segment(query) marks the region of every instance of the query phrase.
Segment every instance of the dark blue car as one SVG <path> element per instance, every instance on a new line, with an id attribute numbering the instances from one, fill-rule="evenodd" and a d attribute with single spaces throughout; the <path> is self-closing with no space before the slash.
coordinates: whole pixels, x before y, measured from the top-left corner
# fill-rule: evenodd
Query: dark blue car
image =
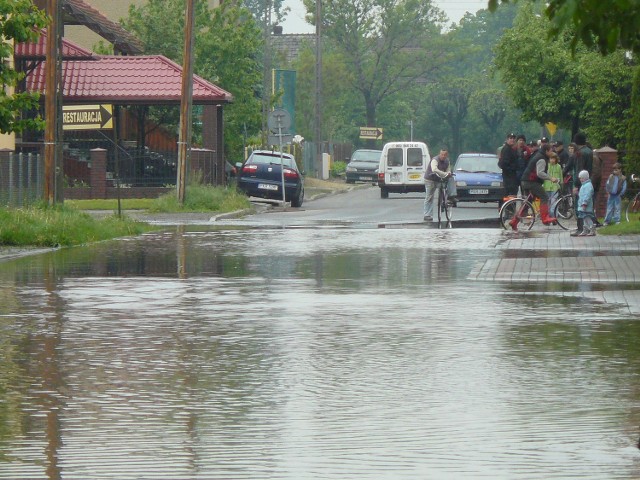
<path id="1" fill-rule="evenodd" d="M 300 207 L 304 199 L 304 184 L 302 174 L 298 168 L 294 157 L 290 154 L 264 150 L 257 150 L 251 154 L 244 164 L 238 164 L 237 183 L 237 188 L 249 196 L 279 201 L 283 200 L 282 188 L 284 182 L 285 202 L 291 202 L 291 207 Z"/>
<path id="2" fill-rule="evenodd" d="M 473 201 L 484 202 L 496 202 L 501 203 L 506 194 L 504 187 L 501 169 L 498 166 L 498 158 L 495 154 L 473 153 L 465 153 L 458 156 L 453 168 L 455 175 L 458 202 L 469 202 Z"/>

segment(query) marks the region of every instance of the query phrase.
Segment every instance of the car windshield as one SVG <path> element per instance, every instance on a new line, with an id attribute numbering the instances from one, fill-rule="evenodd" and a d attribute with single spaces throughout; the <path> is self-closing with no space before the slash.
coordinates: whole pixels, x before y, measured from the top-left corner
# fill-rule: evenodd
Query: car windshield
<path id="1" fill-rule="evenodd" d="M 501 173 L 501 170 L 498 166 L 498 158 L 495 156 L 462 156 L 457 159 L 455 166 L 455 171 L 482 172 Z"/>
<path id="2" fill-rule="evenodd" d="M 356 161 L 370 163 L 375 163 L 375 164 L 379 163 L 380 158 L 382 151 L 377 151 L 359 150 L 354 152 L 352 156 L 351 161 Z"/>
<path id="3" fill-rule="evenodd" d="M 273 154 L 253 153 L 250 158 L 250 163 L 261 164 L 280 164 L 281 156 L 277 153 Z M 291 158 L 286 155 L 282 155 L 282 162 L 285 167 L 295 168 L 295 161 Z"/>

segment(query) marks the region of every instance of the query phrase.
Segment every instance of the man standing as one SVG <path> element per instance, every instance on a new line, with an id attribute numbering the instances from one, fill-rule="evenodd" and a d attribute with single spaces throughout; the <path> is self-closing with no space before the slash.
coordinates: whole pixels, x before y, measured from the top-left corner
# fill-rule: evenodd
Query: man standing
<path id="1" fill-rule="evenodd" d="M 430 161 L 425 174 L 425 190 L 424 213 L 424 221 L 433 221 L 433 207 L 434 193 L 438 186 L 437 182 L 441 179 L 447 179 L 447 192 L 449 200 L 455 204 L 457 192 L 455 182 L 451 172 L 448 149 L 445 145 L 440 149 L 440 153 Z"/>
<path id="2" fill-rule="evenodd" d="M 513 133 L 509 133 L 505 142 L 500 152 L 498 165 L 502 170 L 503 179 L 506 195 L 510 195 L 517 196 L 519 184 L 520 179 L 517 176 L 518 158 L 516 148 L 516 135 Z"/>
<path id="3" fill-rule="evenodd" d="M 526 167 L 531 154 L 530 150 L 526 143 L 526 138 L 524 134 L 517 135 L 516 151 L 517 157 L 517 166 L 516 173 L 518 185 L 521 181 L 523 172 Z"/>
<path id="4" fill-rule="evenodd" d="M 559 159 L 559 162 L 562 168 L 564 169 L 567 164 L 569 160 L 569 155 L 567 151 L 564 147 L 563 141 L 559 140 L 555 142 L 555 150 L 558 155 Z"/>

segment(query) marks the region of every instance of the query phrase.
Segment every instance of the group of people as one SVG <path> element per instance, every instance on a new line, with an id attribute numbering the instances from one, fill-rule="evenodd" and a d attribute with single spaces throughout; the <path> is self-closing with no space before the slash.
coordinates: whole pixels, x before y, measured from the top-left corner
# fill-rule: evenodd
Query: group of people
<path id="1" fill-rule="evenodd" d="M 564 185 L 573 192 L 575 200 L 578 226 L 577 230 L 571 232 L 571 236 L 595 236 L 595 226 L 600 226 L 595 215 L 594 200 L 601 183 L 601 161 L 587 142 L 585 134 L 579 131 L 565 152 L 563 141 L 558 141 L 552 144 L 544 137 L 537 142 L 527 144 L 525 135 L 508 134 L 505 143 L 499 150 L 499 163 L 507 196 L 517 196 L 519 187 L 523 192 L 530 192 L 540 200 L 540 214 L 542 222 L 546 225 L 557 223 L 557 219 L 551 215 L 550 208 L 557 199 Z M 626 190 L 626 180 L 621 171 L 621 165 L 616 163 L 605 187 L 608 195 L 607 210 L 604 223 L 620 223 L 621 199 Z M 512 229 L 517 231 L 519 219 L 515 217 L 509 222 Z"/>

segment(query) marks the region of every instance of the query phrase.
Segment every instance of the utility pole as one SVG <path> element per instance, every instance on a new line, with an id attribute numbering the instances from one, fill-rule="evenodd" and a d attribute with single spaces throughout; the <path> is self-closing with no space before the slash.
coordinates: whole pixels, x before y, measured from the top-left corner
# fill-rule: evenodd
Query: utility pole
<path id="1" fill-rule="evenodd" d="M 318 179 L 322 177 L 322 155 L 323 151 L 322 144 L 322 101 L 321 97 L 322 81 L 322 56 L 321 33 L 321 23 L 322 25 L 321 11 L 322 5 L 321 0 L 316 0 L 316 31 L 315 35 L 316 45 L 315 85 L 315 131 L 316 155 L 316 170 Z"/>
<path id="2" fill-rule="evenodd" d="M 194 19 L 195 15 L 194 6 L 194 0 L 186 0 L 185 27 L 185 36 L 183 60 L 182 85 L 180 115 L 180 131 L 178 145 L 177 198 L 180 205 L 184 204 L 185 197 L 187 166 L 190 162 L 192 123 L 193 66 L 192 57 L 192 50 L 194 38 Z"/>
<path id="3" fill-rule="evenodd" d="M 60 28 L 60 13 L 58 0 L 47 0 L 46 6 L 47 12 L 51 18 L 51 22 L 47 31 L 45 74 L 45 129 L 44 162 L 44 199 L 50 207 L 55 204 L 57 199 L 56 190 L 56 179 L 59 160 L 57 146 L 59 135 L 58 125 L 60 117 L 61 98 L 60 91 L 61 67 L 59 46 Z"/>
<path id="4" fill-rule="evenodd" d="M 264 25 L 263 30 L 264 36 L 263 86 L 262 111 L 262 145 L 266 147 L 268 134 L 267 121 L 268 116 L 271 109 L 272 81 L 271 42 L 271 24 L 272 0 L 265 0 Z"/>

